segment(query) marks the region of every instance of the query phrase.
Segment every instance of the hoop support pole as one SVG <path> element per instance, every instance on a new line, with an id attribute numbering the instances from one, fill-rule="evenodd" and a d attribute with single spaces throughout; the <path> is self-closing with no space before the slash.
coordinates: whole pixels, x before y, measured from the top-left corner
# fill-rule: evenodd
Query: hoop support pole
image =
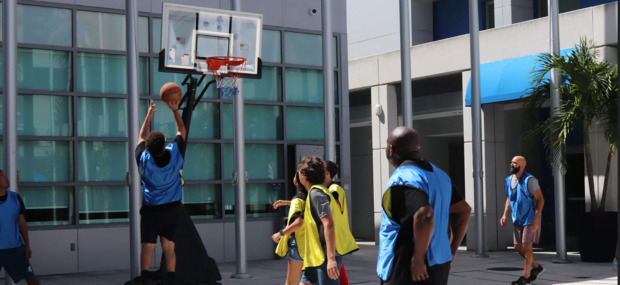
<path id="1" fill-rule="evenodd" d="M 209 81 L 205 87 L 202 90 L 200 94 L 196 99 L 192 108 L 192 109 L 196 109 L 195 108 L 199 102 L 210 86 L 212 84 L 216 82 L 216 80 L 214 79 L 210 81 Z M 200 81 L 199 81 L 198 85 L 200 85 L 200 83 L 204 77 L 204 74 Z"/>
<path id="2" fill-rule="evenodd" d="M 180 104 L 186 99 L 186 106 L 183 110 L 182 116 L 182 120 L 186 130 L 186 141 L 189 136 L 189 133 L 191 121 L 191 117 L 193 112 L 194 107 L 195 93 L 196 95 L 197 80 L 194 76 L 188 75 L 183 82 L 183 85 L 188 85 L 187 91 L 185 95 L 181 101 Z M 189 82 L 187 82 L 188 80 L 189 78 Z"/>

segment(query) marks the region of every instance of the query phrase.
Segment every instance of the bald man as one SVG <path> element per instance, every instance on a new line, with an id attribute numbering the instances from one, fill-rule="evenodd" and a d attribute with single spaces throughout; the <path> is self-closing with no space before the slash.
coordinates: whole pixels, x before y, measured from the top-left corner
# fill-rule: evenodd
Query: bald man
<path id="1" fill-rule="evenodd" d="M 536 177 L 524 171 L 527 163 L 525 157 L 521 156 L 516 156 L 511 160 L 510 169 L 512 174 L 505 179 L 505 191 L 508 197 L 507 198 L 503 215 L 499 222 L 504 228 L 506 221 L 506 216 L 510 208 L 512 211 L 514 247 L 524 259 L 524 268 L 523 275 L 517 280 L 511 283 L 514 285 L 522 285 L 529 284 L 545 271 L 543 267 L 534 260 L 532 247 L 534 242 L 538 244 L 540 235 L 541 214 L 544 206 L 544 198 Z"/>
<path id="2" fill-rule="evenodd" d="M 451 205 L 466 203 L 460 199 L 453 200 L 451 179 L 445 172 L 423 158 L 420 149 L 420 135 L 413 129 L 401 126 L 392 131 L 387 140 L 386 156 L 390 163 L 396 168 L 390 179 L 382 200 L 382 213 L 377 273 L 381 280 L 381 284 L 447 284 L 451 261 L 453 257 L 449 232 L 449 221 Z M 460 243 L 467 228 L 467 224 L 452 228 L 453 243 Z M 469 216 L 468 205 L 452 213 Z M 458 219 L 459 223 L 468 223 L 468 219 Z"/>

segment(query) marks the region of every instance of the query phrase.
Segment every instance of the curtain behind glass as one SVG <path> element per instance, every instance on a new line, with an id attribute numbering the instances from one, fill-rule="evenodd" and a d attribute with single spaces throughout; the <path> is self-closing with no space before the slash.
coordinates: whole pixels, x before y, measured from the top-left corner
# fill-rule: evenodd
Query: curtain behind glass
<path id="1" fill-rule="evenodd" d="M 282 179 L 284 176 L 284 166 L 282 162 L 284 161 L 283 146 L 278 144 L 245 144 L 246 171 L 248 172 L 248 179 Z M 224 147 L 224 175 L 224 179 L 232 179 L 232 174 L 234 170 L 233 157 L 234 159 L 233 144 L 225 144 Z"/>
<path id="2" fill-rule="evenodd" d="M 52 186 L 38 187 L 32 187 L 20 186 L 19 193 L 22 198 L 26 208 L 25 217 L 29 226 L 60 225 L 68 225 L 73 224 L 74 218 L 74 208 L 73 187 Z"/>
<path id="3" fill-rule="evenodd" d="M 129 200 L 129 192 L 127 186 L 81 186 L 79 193 L 80 197 L 79 210 L 79 216 L 80 224 L 107 223 L 111 223 L 128 222 Z"/>
<path id="4" fill-rule="evenodd" d="M 79 181 L 124 181 L 128 170 L 127 155 L 127 142 L 114 142 L 82 141 L 78 143 L 78 169 Z"/>
<path id="5" fill-rule="evenodd" d="M 77 87 L 79 92 L 100 93 L 126 94 L 126 57 L 119 55 L 84 53 L 79 52 L 77 55 Z"/>
<path id="6" fill-rule="evenodd" d="M 70 47 L 72 44 L 72 13 L 70 9 L 65 9 L 45 7 L 25 5 L 17 5 L 17 39 L 19 43 L 65 46 Z"/>
<path id="7" fill-rule="evenodd" d="M 280 213 L 272 210 L 272 203 L 276 201 L 284 198 L 284 187 L 282 183 L 248 183 L 246 186 L 245 200 L 246 198 L 246 213 L 247 217 L 261 217 L 280 216 Z M 234 218 L 235 196 L 234 186 L 230 184 L 224 185 L 225 191 L 225 210 L 226 218 Z"/>
<path id="8" fill-rule="evenodd" d="M 288 106 L 286 109 L 286 114 L 287 118 L 286 129 L 287 139 L 292 140 L 303 140 L 320 141 L 324 140 L 324 113 L 323 108 L 305 107 L 298 107 Z"/>
<path id="9" fill-rule="evenodd" d="M 282 139 L 283 135 L 282 128 L 282 110 L 280 106 L 262 105 L 257 105 L 245 104 L 244 109 L 244 134 L 246 140 L 275 140 Z M 233 139 L 233 115 L 232 104 L 224 104 L 223 127 L 223 135 L 224 139 Z"/>
<path id="10" fill-rule="evenodd" d="M 18 135 L 35 136 L 71 136 L 73 120 L 72 111 L 71 97 L 65 96 L 29 95 L 19 94 L 17 106 L 18 110 L 18 128 L 17 126 Z"/>

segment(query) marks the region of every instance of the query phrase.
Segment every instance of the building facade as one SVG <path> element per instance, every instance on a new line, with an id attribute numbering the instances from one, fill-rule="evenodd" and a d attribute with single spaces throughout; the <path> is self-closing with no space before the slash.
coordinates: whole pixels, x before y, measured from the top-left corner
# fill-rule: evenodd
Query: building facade
<path id="1" fill-rule="evenodd" d="M 504 180 L 509 174 L 509 162 L 514 155 L 523 154 L 528 160 L 527 170 L 538 178 L 546 201 L 543 217 L 543 230 L 541 246 L 555 248 L 555 219 L 553 178 L 550 167 L 546 164 L 542 141 L 526 143 L 523 139 L 527 127 L 522 121 L 519 98 L 527 93 L 531 71 L 537 55 L 549 51 L 549 26 L 545 1 L 520 0 L 504 1 L 479 1 L 482 119 L 483 209 L 475 209 L 474 201 L 471 109 L 468 105 L 470 77 L 470 49 L 467 1 L 446 0 L 430 1 L 413 0 L 411 6 L 412 39 L 411 56 L 413 127 L 422 133 L 422 154 L 448 173 L 474 210 L 484 213 L 485 250 L 502 250 L 513 244 L 511 230 L 499 226 L 505 203 Z M 364 28 L 353 30 L 354 22 L 349 22 L 349 69 L 351 140 L 362 144 L 351 144 L 352 198 L 355 202 L 353 228 L 355 236 L 375 240 L 381 214 L 381 197 L 392 169 L 385 157 L 386 137 L 393 128 L 403 124 L 399 41 L 398 4 L 384 5 L 372 0 L 367 0 L 365 9 L 348 7 L 350 21 L 353 12 L 368 13 L 359 24 Z M 601 59 L 617 64 L 617 1 L 596 1 L 573 0 L 560 2 L 560 49 L 572 49 L 583 37 L 595 43 Z M 583 140 L 569 137 L 568 157 L 569 165 L 566 175 L 566 233 L 568 250 L 576 250 L 580 233 L 580 224 L 589 202 L 585 180 Z M 597 133 L 595 167 L 596 183 L 602 185 L 607 149 L 598 130 L 590 130 Z M 467 239 L 470 250 L 476 246 L 476 224 L 472 218 Z M 616 191 L 609 191 L 607 211 L 617 211 Z M 610 189 L 617 189 L 616 156 L 612 162 Z M 381 5 L 392 12 L 374 12 L 373 5 Z M 397 19 L 380 23 L 386 13 Z M 515 90 L 507 87 L 517 84 L 522 88 Z M 370 30 L 371 36 L 364 37 L 364 29 Z M 361 201 L 356 196 L 374 198 Z M 540 113 L 549 116 L 548 107 Z M 374 225 L 363 221 L 374 220 Z"/>
<path id="2" fill-rule="evenodd" d="M 31 261 L 39 275 L 129 268 L 129 187 L 127 183 L 128 162 L 134 155 L 128 151 L 125 1 L 55 0 L 34 1 L 20 0 L 17 7 L 18 71 L 18 190 L 25 203 L 33 257 Z M 243 95 L 245 100 L 245 150 L 248 181 L 246 185 L 247 239 L 247 257 L 251 260 L 273 258 L 275 245 L 269 236 L 281 226 L 282 209 L 276 211 L 270 206 L 274 201 L 291 197 L 293 193 L 291 182 L 300 156 L 313 153 L 322 155 L 324 144 L 324 108 L 322 50 L 321 1 L 267 0 L 263 1 L 241 0 L 241 11 L 263 14 L 262 53 L 263 66 L 262 79 L 244 79 Z M 216 90 L 211 86 L 193 113 L 183 173 L 184 180 L 183 201 L 194 221 L 209 254 L 218 262 L 231 262 L 235 260 L 234 187 L 231 183 L 233 168 L 233 115 L 232 100 L 218 98 Z M 171 139 L 176 132 L 173 118 L 159 98 L 159 88 L 166 82 L 182 83 L 186 74 L 158 72 L 158 56 L 161 46 L 162 0 L 157 0 L 137 1 L 139 17 L 138 24 L 140 124 L 145 116 L 149 100 L 154 99 L 159 110 L 153 118 L 152 129 L 162 131 Z M 340 147 L 348 144 L 348 104 L 346 26 L 344 1 L 332 1 L 335 104 L 337 128 L 336 145 L 343 183 L 348 192 L 348 148 Z M 231 10 L 231 0 L 172 0 L 173 3 Z M 158 267 L 161 254 L 158 248 L 153 265 Z M 198 89 L 205 86 L 209 76 Z"/>

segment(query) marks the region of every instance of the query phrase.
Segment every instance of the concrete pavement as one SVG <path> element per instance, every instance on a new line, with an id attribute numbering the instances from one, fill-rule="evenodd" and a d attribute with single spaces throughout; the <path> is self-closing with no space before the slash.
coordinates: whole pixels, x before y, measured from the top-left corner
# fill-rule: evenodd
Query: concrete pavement
<path id="1" fill-rule="evenodd" d="M 449 281 L 449 285 L 461 285 L 508 284 L 517 279 L 522 272 L 523 260 L 514 250 L 495 252 L 488 252 L 489 258 L 473 258 L 473 253 L 461 249 L 452 267 Z M 613 269 L 611 263 L 587 263 L 581 262 L 577 253 L 569 253 L 569 259 L 573 262 L 568 264 L 555 264 L 551 262 L 557 256 L 551 252 L 535 251 L 535 258 L 545 267 L 546 271 L 533 285 L 554 284 L 617 284 L 617 273 Z M 223 285 L 252 284 L 268 285 L 283 284 L 286 276 L 286 260 L 282 259 L 251 261 L 247 263 L 247 272 L 253 278 L 245 279 L 234 279 L 230 277 L 236 270 L 236 265 L 232 263 L 225 263 L 219 264 Z M 350 284 L 379 284 L 375 271 L 377 252 L 377 246 L 370 243 L 360 243 L 360 250 L 345 257 L 344 262 Z M 124 270 L 45 276 L 40 276 L 41 284 L 48 285 L 121 285 L 129 279 L 129 270 Z M 17 285 L 27 284 L 23 281 Z M 4 284 L 4 280 L 0 280 L 0 284 Z"/>

